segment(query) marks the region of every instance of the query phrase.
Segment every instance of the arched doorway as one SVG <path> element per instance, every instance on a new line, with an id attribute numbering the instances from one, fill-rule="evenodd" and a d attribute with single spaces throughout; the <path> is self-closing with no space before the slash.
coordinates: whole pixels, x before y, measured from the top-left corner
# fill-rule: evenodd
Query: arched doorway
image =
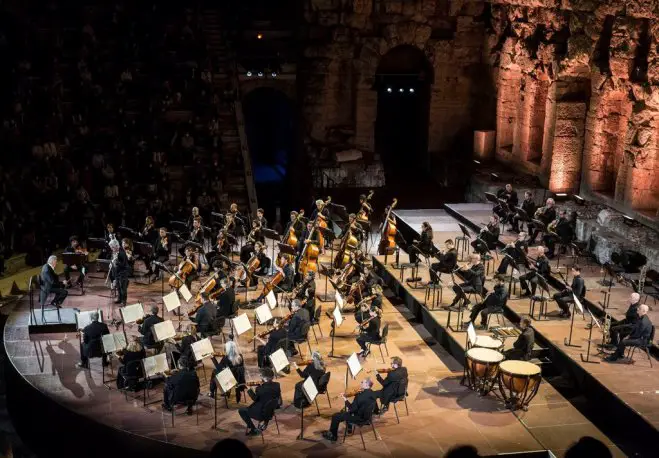
<path id="1" fill-rule="evenodd" d="M 376 71 L 374 89 L 378 91 L 377 112 L 375 131 L 375 150 L 380 156 L 384 164 L 388 182 L 396 181 L 401 171 L 412 172 L 427 170 L 428 162 L 428 133 L 429 123 L 430 89 L 433 79 L 433 70 L 423 51 L 413 45 L 401 45 L 392 49 L 382 57 Z"/>
<path id="2" fill-rule="evenodd" d="M 245 129 L 252 161 L 252 169 L 259 205 L 269 212 L 273 212 L 277 206 L 288 210 L 289 165 L 295 156 L 296 140 L 296 120 L 293 102 L 287 95 L 280 91 L 271 87 L 260 87 L 249 92 L 244 96 L 243 105 L 245 124 Z M 274 222 L 276 216 L 272 213 L 266 216 L 269 220 Z"/>

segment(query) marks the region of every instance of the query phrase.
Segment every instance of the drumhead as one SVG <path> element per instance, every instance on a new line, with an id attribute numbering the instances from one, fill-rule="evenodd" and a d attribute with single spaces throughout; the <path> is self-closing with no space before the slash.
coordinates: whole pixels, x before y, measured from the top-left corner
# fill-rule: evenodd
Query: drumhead
<path id="1" fill-rule="evenodd" d="M 538 365 L 525 361 L 512 360 L 508 360 L 500 363 L 500 370 L 511 374 L 512 375 L 518 375 L 529 376 L 538 375 L 541 373 L 541 369 Z"/>
<path id="2" fill-rule="evenodd" d="M 495 349 L 495 350 L 499 348 L 503 345 L 501 341 L 497 339 L 493 338 L 489 336 L 477 336 L 475 345 L 478 347 L 488 348 L 491 349 Z"/>
<path id="3" fill-rule="evenodd" d="M 470 348 L 466 353 L 466 357 L 469 359 L 481 362 L 490 363 L 497 363 L 503 361 L 504 355 L 497 351 L 487 348 Z"/>

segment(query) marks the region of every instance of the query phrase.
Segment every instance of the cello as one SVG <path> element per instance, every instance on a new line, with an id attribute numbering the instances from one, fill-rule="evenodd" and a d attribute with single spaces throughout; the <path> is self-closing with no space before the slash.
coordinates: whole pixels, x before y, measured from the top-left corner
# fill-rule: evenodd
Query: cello
<path id="1" fill-rule="evenodd" d="M 357 214 L 357 218 L 359 221 L 368 222 L 369 220 L 369 215 L 372 210 L 372 208 L 369 203 L 369 202 L 375 192 L 372 189 L 367 196 L 364 202 L 361 203 L 361 207 Z"/>
<path id="2" fill-rule="evenodd" d="M 397 203 L 397 199 L 394 199 L 387 211 L 384 223 L 382 229 L 380 243 L 378 249 L 378 255 L 392 255 L 396 246 L 395 238 L 397 233 L 396 222 L 391 219 L 391 213 Z"/>

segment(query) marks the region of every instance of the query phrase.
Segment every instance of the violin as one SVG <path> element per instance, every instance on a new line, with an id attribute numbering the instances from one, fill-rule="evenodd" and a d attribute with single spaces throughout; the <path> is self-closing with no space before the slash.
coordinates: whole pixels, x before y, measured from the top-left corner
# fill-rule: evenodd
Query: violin
<path id="1" fill-rule="evenodd" d="M 237 385 L 238 387 L 242 386 L 249 387 L 257 387 L 263 384 L 265 382 L 259 381 L 251 381 Z"/>
<path id="2" fill-rule="evenodd" d="M 293 289 L 290 294 L 290 297 L 293 298 L 297 297 L 300 293 L 302 291 L 307 288 L 307 286 L 314 280 L 312 279 L 307 279 Z"/>
<path id="3" fill-rule="evenodd" d="M 195 298 L 195 302 L 198 304 L 195 310 L 201 306 L 202 302 L 202 293 L 208 293 L 216 287 L 217 283 L 217 279 L 218 273 L 215 271 L 201 287 Z M 191 315 L 191 313 L 188 314 Z"/>
<path id="4" fill-rule="evenodd" d="M 75 253 L 78 254 L 87 256 L 89 254 L 87 250 L 80 246 L 77 246 L 75 249 Z"/>
<path id="5" fill-rule="evenodd" d="M 396 244 L 395 239 L 397 232 L 396 224 L 394 220 L 391 219 L 391 212 L 397 204 L 397 199 L 394 199 L 388 210 L 383 224 L 380 243 L 378 249 L 378 255 L 389 255 L 393 254 Z"/>
<path id="6" fill-rule="evenodd" d="M 209 296 L 209 299 L 212 300 L 216 300 L 217 298 L 218 297 L 226 291 L 226 288 L 222 287 L 217 290 L 212 292 Z"/>
<path id="7" fill-rule="evenodd" d="M 339 399 L 342 397 L 353 397 L 359 394 L 363 391 L 360 387 L 359 389 L 354 389 L 346 392 L 341 395 L 335 397 L 335 399 Z"/>
<path id="8" fill-rule="evenodd" d="M 305 366 L 314 364 L 314 360 L 312 359 L 308 359 L 310 360 L 304 360 L 295 364 L 301 365 L 305 365 Z"/>
<path id="9" fill-rule="evenodd" d="M 392 372 L 396 369 L 389 367 L 391 368 L 381 368 L 376 370 L 377 373 L 383 374 L 387 374 Z"/>

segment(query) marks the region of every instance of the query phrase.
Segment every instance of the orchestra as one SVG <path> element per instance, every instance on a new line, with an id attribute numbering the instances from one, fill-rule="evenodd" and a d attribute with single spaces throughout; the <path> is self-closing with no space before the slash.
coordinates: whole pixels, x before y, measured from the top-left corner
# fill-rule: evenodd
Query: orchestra
<path id="1" fill-rule="evenodd" d="M 522 215 L 518 210 L 512 217 L 510 222 L 511 224 L 511 230 L 514 232 L 519 232 L 520 230 L 519 225 L 521 221 L 526 221 L 527 218 L 532 218 L 536 211 L 536 205 L 533 197 L 533 193 L 529 191 L 525 191 L 524 195 L 524 199 L 520 208 L 526 216 L 524 219 Z"/>

